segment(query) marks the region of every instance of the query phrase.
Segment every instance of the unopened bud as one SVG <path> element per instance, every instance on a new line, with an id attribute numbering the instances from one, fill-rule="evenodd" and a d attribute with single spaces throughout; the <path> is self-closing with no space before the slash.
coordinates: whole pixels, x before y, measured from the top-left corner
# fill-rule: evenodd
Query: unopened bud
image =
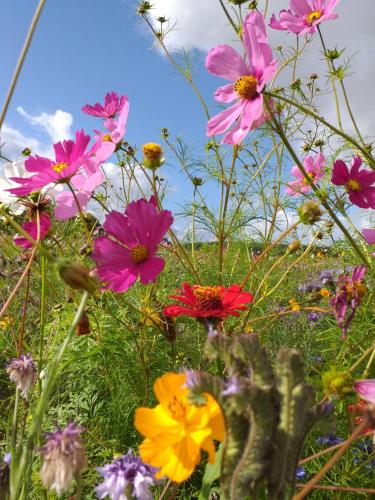
<path id="1" fill-rule="evenodd" d="M 155 169 L 161 166 L 164 161 L 162 158 L 163 151 L 160 145 L 156 143 L 147 143 L 142 146 L 143 154 L 144 154 L 143 163 L 146 167 L 151 169 Z"/>
<path id="2" fill-rule="evenodd" d="M 339 371 L 334 369 L 322 374 L 322 382 L 325 390 L 328 395 L 337 395 L 338 397 L 342 397 L 353 392 L 352 385 L 353 387 L 353 379 L 351 373 L 348 371 Z"/>
<path id="3" fill-rule="evenodd" d="M 90 327 L 90 323 L 88 315 L 84 312 L 81 317 L 78 323 L 77 328 L 77 336 L 81 336 L 90 334 L 91 330 Z"/>
<path id="4" fill-rule="evenodd" d="M 203 184 L 203 180 L 201 178 L 197 177 L 193 177 L 192 180 L 193 185 L 196 186 L 201 186 Z"/>
<path id="5" fill-rule="evenodd" d="M 319 79 L 318 78 L 318 77 L 317 73 L 314 73 L 310 74 L 310 79 L 313 80 Z"/>
<path id="6" fill-rule="evenodd" d="M 311 200 L 309 200 L 302 205 L 298 208 L 298 212 L 300 219 L 302 223 L 308 225 L 312 225 L 316 223 L 320 220 L 323 213 L 320 207 L 318 202 Z"/>
<path id="7" fill-rule="evenodd" d="M 90 293 L 94 293 L 99 286 L 99 284 L 96 279 L 89 275 L 90 271 L 86 268 L 80 264 L 72 263 L 65 259 L 58 259 L 57 263 L 59 274 L 65 283 L 75 290 L 84 290 Z"/>
<path id="8" fill-rule="evenodd" d="M 297 251 L 301 246 L 301 243 L 299 239 L 295 240 L 288 245 L 288 249 L 290 253 Z"/>

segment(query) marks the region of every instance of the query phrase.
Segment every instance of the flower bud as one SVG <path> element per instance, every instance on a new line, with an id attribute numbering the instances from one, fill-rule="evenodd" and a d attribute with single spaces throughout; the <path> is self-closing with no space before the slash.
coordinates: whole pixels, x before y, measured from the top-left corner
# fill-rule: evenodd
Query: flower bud
<path id="1" fill-rule="evenodd" d="M 288 245 L 288 249 L 290 253 L 292 253 L 296 251 L 301 247 L 301 243 L 299 239 L 295 240 Z"/>
<path id="2" fill-rule="evenodd" d="M 309 78 L 312 80 L 314 80 L 318 79 L 318 77 L 317 73 L 312 73 Z"/>
<path id="3" fill-rule="evenodd" d="M 193 177 L 192 180 L 193 185 L 196 186 L 201 186 L 203 184 L 203 180 L 201 178 L 197 177 Z"/>
<path id="4" fill-rule="evenodd" d="M 150 9 L 151 11 L 152 6 L 150 2 L 145 0 L 146 1 L 142 1 L 138 6 L 138 14 L 143 15 L 147 14 Z"/>
<path id="5" fill-rule="evenodd" d="M 143 161 L 144 166 L 151 169 L 155 169 L 159 167 L 163 164 L 164 160 L 162 158 L 163 151 L 160 145 L 156 143 L 147 143 L 142 146 L 143 154 L 144 154 Z"/>
<path id="6" fill-rule="evenodd" d="M 322 210 L 321 210 L 318 202 L 311 200 L 309 200 L 302 205 L 298 208 L 298 212 L 300 219 L 302 223 L 308 225 L 312 225 L 318 222 L 323 214 Z"/>
<path id="7" fill-rule="evenodd" d="M 21 153 L 22 155 L 22 156 L 26 157 L 30 156 L 32 152 L 31 148 L 27 147 L 23 149 Z"/>
<path id="8" fill-rule="evenodd" d="M 59 274 L 65 283 L 75 290 L 84 290 L 92 294 L 96 291 L 99 286 L 98 281 L 89 274 L 90 272 L 88 269 L 81 265 L 76 263 L 72 263 L 65 259 L 58 259 L 57 263 Z"/>
<path id="9" fill-rule="evenodd" d="M 91 331 L 89 318 L 86 312 L 84 312 L 81 317 L 78 323 L 77 328 L 77 336 L 81 336 L 90 334 Z"/>
<path id="10" fill-rule="evenodd" d="M 328 395 L 337 395 L 338 397 L 342 397 L 353 392 L 353 379 L 351 373 L 348 371 L 340 371 L 335 369 L 335 368 L 327 372 L 323 373 L 322 378 L 322 382 L 325 390 Z"/>

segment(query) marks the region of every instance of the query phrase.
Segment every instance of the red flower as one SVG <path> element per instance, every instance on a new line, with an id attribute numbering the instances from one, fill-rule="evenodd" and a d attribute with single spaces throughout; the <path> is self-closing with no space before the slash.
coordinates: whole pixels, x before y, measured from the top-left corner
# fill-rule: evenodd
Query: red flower
<path id="1" fill-rule="evenodd" d="M 190 286 L 188 283 L 184 283 L 181 295 L 170 296 L 185 305 L 171 305 L 166 307 L 162 313 L 166 316 L 179 316 L 184 315 L 199 318 L 216 318 L 223 319 L 229 316 L 239 316 L 239 311 L 246 310 L 246 304 L 252 303 L 253 297 L 250 293 L 242 292 L 240 285 L 233 285 L 228 288 L 221 286 L 206 286 L 194 285 Z"/>
<path id="2" fill-rule="evenodd" d="M 349 413 L 353 413 L 355 416 L 354 421 L 355 425 L 359 425 L 363 422 L 364 418 L 364 417 L 357 415 L 363 415 L 366 411 L 368 407 L 368 403 L 365 401 L 361 399 L 362 400 L 359 400 L 357 404 L 352 404 L 348 405 L 348 409 Z M 375 430 L 375 428 L 370 426 L 368 427 L 367 427 L 363 430 L 363 434 L 366 434 Z"/>

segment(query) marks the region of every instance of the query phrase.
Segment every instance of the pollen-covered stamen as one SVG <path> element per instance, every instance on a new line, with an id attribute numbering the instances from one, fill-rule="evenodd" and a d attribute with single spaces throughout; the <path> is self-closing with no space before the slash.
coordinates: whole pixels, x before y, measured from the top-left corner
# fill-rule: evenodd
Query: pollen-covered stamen
<path id="1" fill-rule="evenodd" d="M 257 93 L 257 88 L 258 82 L 256 78 L 251 75 L 243 76 L 238 79 L 234 84 L 234 89 L 238 96 L 244 99 L 250 99 L 254 97 Z"/>
<path id="2" fill-rule="evenodd" d="M 102 139 L 104 143 L 105 142 L 112 142 L 112 139 L 110 134 L 105 134 Z"/>
<path id="3" fill-rule="evenodd" d="M 53 170 L 57 173 L 60 173 L 68 167 L 68 164 L 65 162 L 59 162 L 51 166 L 52 170 Z"/>
<path id="4" fill-rule="evenodd" d="M 323 14 L 322 11 L 316 10 L 317 11 L 312 11 L 311 13 L 307 15 L 306 19 L 306 23 L 310 26 L 316 21 L 320 19 L 321 18 Z"/>
<path id="5" fill-rule="evenodd" d="M 217 286 L 195 286 L 194 289 L 194 294 L 198 299 L 202 308 L 209 310 L 211 309 L 220 308 L 222 304 L 222 298 L 223 292 L 221 287 Z"/>
<path id="6" fill-rule="evenodd" d="M 184 420 L 184 419 L 186 415 L 186 411 L 187 409 L 185 403 L 180 399 L 179 399 L 175 396 L 173 396 L 172 402 L 168 403 L 168 408 L 174 419 L 180 421 Z"/>
<path id="7" fill-rule="evenodd" d="M 138 245 L 131 249 L 131 258 L 134 263 L 138 264 L 143 262 L 148 258 L 149 252 L 147 247 L 143 245 Z"/>
<path id="8" fill-rule="evenodd" d="M 348 181 L 347 186 L 348 190 L 350 191 L 359 192 L 361 189 L 361 185 L 358 180 L 352 179 Z"/>

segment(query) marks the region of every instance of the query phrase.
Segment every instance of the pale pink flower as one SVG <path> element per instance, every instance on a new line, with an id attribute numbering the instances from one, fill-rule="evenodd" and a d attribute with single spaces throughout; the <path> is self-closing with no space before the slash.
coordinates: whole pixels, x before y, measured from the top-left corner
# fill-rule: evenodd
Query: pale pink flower
<path id="1" fill-rule="evenodd" d="M 289 0 L 289 10 L 281 10 L 279 14 L 279 19 L 276 18 L 275 14 L 272 15 L 269 26 L 274 29 L 281 30 L 286 30 L 292 33 L 299 34 L 307 33 L 311 34 L 315 33 L 319 24 L 325 21 L 336 19 L 338 15 L 332 12 L 340 0 Z"/>
<path id="2" fill-rule="evenodd" d="M 87 114 L 96 117 L 105 118 L 104 126 L 107 128 L 111 128 L 113 119 L 115 119 L 119 113 L 120 114 L 124 107 L 128 106 L 128 97 L 124 95 L 119 96 L 116 92 L 112 91 L 107 93 L 104 100 L 104 105 L 97 103 L 94 105 L 88 105 L 83 106 L 82 111 Z"/>
<path id="3" fill-rule="evenodd" d="M 258 12 L 253 11 L 246 18 L 243 28 L 243 44 L 248 59 L 248 63 L 229 45 L 220 45 L 210 50 L 206 59 L 206 68 L 210 73 L 233 82 L 217 89 L 215 93 L 216 100 L 223 103 L 230 103 L 236 100 L 234 104 L 209 120 L 207 127 L 207 135 L 212 136 L 226 132 L 222 142 L 229 144 L 238 144 L 245 138 L 249 131 L 259 127 L 267 118 L 267 111 L 265 110 L 262 92 L 267 82 L 271 80 L 276 73 L 277 63 L 273 57 L 272 50 L 267 41 L 266 29 L 263 16 Z M 226 131 L 235 124 L 229 132 Z"/>
<path id="4" fill-rule="evenodd" d="M 75 197 L 71 191 L 65 191 L 59 194 L 55 197 L 56 205 L 54 212 L 56 219 L 63 220 L 73 217 L 80 211 L 86 210 L 89 201 L 94 191 L 104 180 L 104 175 L 99 166 L 92 162 L 86 162 L 82 171 L 82 173 L 76 174 L 71 181 L 71 185 L 75 192 Z M 79 206 L 76 204 L 78 199 Z"/>
<path id="5" fill-rule="evenodd" d="M 375 405 L 375 379 L 367 379 L 363 380 L 360 380 L 355 382 L 354 386 L 354 390 L 357 392 L 360 397 L 370 403 Z"/>
<path id="6" fill-rule="evenodd" d="M 370 245 L 375 245 L 375 228 L 373 229 L 364 229 L 362 230 L 362 234 L 366 242 Z"/>
<path id="7" fill-rule="evenodd" d="M 304 167 L 312 182 L 316 183 L 320 179 L 324 177 L 325 158 L 322 153 L 318 153 L 314 159 L 312 156 L 308 156 L 303 160 Z M 300 194 L 309 192 L 312 189 L 310 184 L 309 184 L 300 170 L 298 166 L 294 166 L 291 170 L 292 175 L 297 179 L 287 184 L 286 191 L 290 196 L 299 196 Z"/>
<path id="8" fill-rule="evenodd" d="M 97 237 L 94 241 L 94 250 L 92 256 L 97 265 L 97 270 L 100 278 L 107 287 L 117 292 L 124 292 L 134 284 L 138 277 L 143 285 L 154 282 L 163 269 L 165 264 L 164 260 L 156 255 L 159 244 L 172 224 L 173 220 L 171 212 L 166 210 L 159 211 L 155 200 L 153 196 L 149 201 L 142 199 L 133 202 L 128 205 L 124 214 L 114 211 L 107 215 L 103 226 L 108 236 Z"/>
<path id="9" fill-rule="evenodd" d="M 48 215 L 41 212 L 39 220 L 39 241 L 43 240 L 47 235 L 50 229 L 51 225 L 51 221 Z M 38 237 L 38 227 L 36 217 L 34 220 L 26 222 L 22 226 L 23 230 L 27 232 L 33 240 L 37 241 Z M 22 236 L 14 238 L 15 245 L 21 246 L 28 249 L 33 247 L 29 240 Z"/>
<path id="10" fill-rule="evenodd" d="M 25 162 L 25 167 L 28 172 L 35 174 L 28 178 L 14 177 L 10 179 L 20 185 L 20 187 L 9 189 L 9 192 L 18 196 L 25 196 L 34 191 L 37 191 L 51 183 L 61 183 L 68 182 L 73 177 L 88 158 L 93 154 L 93 150 L 87 153 L 86 149 L 90 140 L 90 136 L 86 135 L 82 129 L 76 133 L 76 141 L 68 140 L 54 144 L 55 156 L 55 160 L 50 159 L 38 156 L 30 156 Z"/>
<path id="11" fill-rule="evenodd" d="M 375 172 L 365 169 L 359 170 L 362 164 L 362 160 L 359 156 L 353 159 L 350 169 L 343 160 L 338 160 L 334 163 L 332 175 L 332 184 L 340 186 L 345 186 L 351 202 L 361 208 L 370 208 L 375 209 Z"/>

